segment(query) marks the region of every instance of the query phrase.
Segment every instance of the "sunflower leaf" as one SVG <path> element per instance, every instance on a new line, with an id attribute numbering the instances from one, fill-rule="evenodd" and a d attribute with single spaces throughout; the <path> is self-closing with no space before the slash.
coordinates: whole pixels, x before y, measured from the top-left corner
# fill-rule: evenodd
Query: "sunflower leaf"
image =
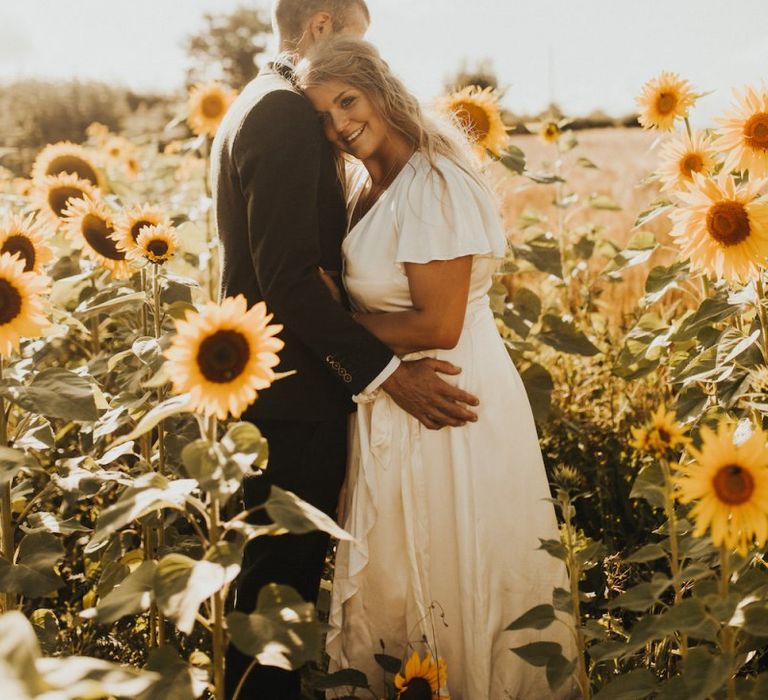
<path id="1" fill-rule="evenodd" d="M 549 604 L 541 604 L 530 609 L 511 623 L 504 629 L 507 631 L 515 631 L 525 629 L 533 629 L 540 630 L 545 629 L 557 620 L 553 606 Z"/>
<path id="2" fill-rule="evenodd" d="M 267 513 L 274 523 L 285 528 L 295 534 L 303 534 L 318 530 L 325 532 L 340 540 L 354 540 L 352 536 L 340 527 L 327 515 L 291 492 L 272 485 L 270 495 L 265 505 Z"/>
<path id="3" fill-rule="evenodd" d="M 36 373 L 29 386 L 15 385 L 4 385 L 0 387 L 0 394 L 27 410 L 45 417 L 87 422 L 98 420 L 98 413 L 94 395 L 94 389 L 90 380 L 75 373 L 61 368 L 49 368 Z"/>
<path id="4" fill-rule="evenodd" d="M 518 647 L 509 649 L 532 666 L 544 667 L 549 663 L 550 659 L 562 653 L 562 648 L 559 643 L 551 642 L 534 642 Z"/>
<path id="5" fill-rule="evenodd" d="M 121 437 L 112 444 L 115 445 L 131 440 L 135 440 L 151 430 L 159 423 L 163 420 L 177 414 L 192 411 L 189 394 L 181 394 L 170 398 L 159 404 L 145 414 L 141 419 L 133 431 L 128 434 Z"/>

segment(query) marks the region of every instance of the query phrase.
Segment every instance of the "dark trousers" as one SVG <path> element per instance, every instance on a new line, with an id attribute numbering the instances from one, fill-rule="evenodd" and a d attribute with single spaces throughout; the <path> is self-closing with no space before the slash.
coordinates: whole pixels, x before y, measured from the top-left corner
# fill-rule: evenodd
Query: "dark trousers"
<path id="1" fill-rule="evenodd" d="M 280 421 L 258 421 L 257 425 L 270 445 L 268 465 L 263 475 L 249 477 L 244 481 L 243 498 L 246 509 L 262 504 L 267 500 L 271 483 L 292 492 L 329 515 L 334 516 L 346 466 L 347 434 L 347 415 L 330 421 L 314 422 Z M 247 613 L 254 612 L 259 589 L 271 582 L 293 586 L 306 601 L 316 602 L 329 537 L 323 533 L 314 532 L 306 534 L 256 538 L 247 545 L 241 573 L 235 584 L 235 609 Z M 249 673 L 238 696 L 238 700 L 300 700 L 300 672 L 256 665 Z M 252 659 L 230 644 L 226 656 L 226 698 L 231 700 L 236 688 Z M 262 510 L 250 519 L 254 522 L 269 522 Z"/>

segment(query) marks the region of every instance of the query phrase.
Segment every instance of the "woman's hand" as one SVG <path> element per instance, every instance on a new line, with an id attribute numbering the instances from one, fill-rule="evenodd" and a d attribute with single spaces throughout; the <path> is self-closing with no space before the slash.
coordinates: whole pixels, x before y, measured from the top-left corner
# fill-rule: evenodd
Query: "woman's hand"
<path id="1" fill-rule="evenodd" d="M 338 303 L 342 303 L 341 293 L 337 285 L 329 274 L 321 267 L 318 268 L 321 279 L 330 292 L 333 299 Z"/>

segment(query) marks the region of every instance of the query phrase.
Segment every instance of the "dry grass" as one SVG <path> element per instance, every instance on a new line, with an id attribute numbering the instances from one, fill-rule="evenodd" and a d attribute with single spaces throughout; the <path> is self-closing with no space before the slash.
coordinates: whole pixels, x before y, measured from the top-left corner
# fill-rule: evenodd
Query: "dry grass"
<path id="1" fill-rule="evenodd" d="M 636 217 L 658 197 L 658 183 L 641 184 L 657 164 L 657 151 L 649 150 L 657 134 L 637 129 L 614 128 L 577 131 L 578 145 L 563 156 L 562 173 L 566 180 L 565 193 L 577 192 L 581 201 L 566 211 L 566 226 L 570 229 L 589 223 L 601 226 L 600 236 L 623 248 L 634 233 L 633 228 Z M 596 290 L 599 296 L 599 306 L 607 313 L 612 326 L 621 325 L 627 314 L 636 314 L 648 271 L 654 265 L 671 263 L 675 254 L 662 249 L 656 252 L 648 262 L 625 272 L 623 282 L 612 283 L 598 275 L 608 262 L 608 257 L 598 255 L 590 265 L 590 275 L 597 279 Z M 525 210 L 534 210 L 547 216 L 547 228 L 556 234 L 558 228 L 558 210 L 553 205 L 554 185 L 537 185 L 522 177 L 511 177 L 499 166 L 499 188 L 502 198 L 503 213 L 513 242 L 519 242 L 524 236 L 515 222 Z M 525 152 L 529 170 L 536 172 L 552 172 L 552 162 L 556 157 L 556 148 L 532 136 L 516 136 L 512 142 Z M 591 194 L 607 194 L 621 207 L 621 211 L 602 211 L 581 205 Z M 666 217 L 660 217 L 644 227 L 665 242 L 670 223 Z M 575 162 L 582 157 L 587 158 L 599 167 L 595 169 L 581 167 Z M 544 284 L 543 279 L 533 285 Z M 527 278 L 525 283 L 530 285 L 531 279 Z"/>

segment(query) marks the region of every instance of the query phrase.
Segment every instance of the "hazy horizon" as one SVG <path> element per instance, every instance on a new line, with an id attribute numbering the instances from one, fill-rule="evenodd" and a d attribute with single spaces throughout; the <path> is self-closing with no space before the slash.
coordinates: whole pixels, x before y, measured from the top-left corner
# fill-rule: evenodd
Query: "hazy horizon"
<path id="1" fill-rule="evenodd" d="M 430 100 L 442 92 L 444 81 L 466 62 L 470 68 L 487 59 L 505 89 L 504 106 L 516 113 L 538 113 L 554 101 L 567 113 L 581 116 L 600 109 L 616 117 L 631 113 L 641 85 L 662 70 L 673 70 L 688 78 L 700 92 L 715 92 L 702 100 L 693 120 L 703 124 L 729 107 L 731 88 L 763 81 L 768 63 L 768 45 L 764 37 L 761 0 L 735 0 L 726 12 L 716 0 L 677 0 L 640 3 L 628 0 L 582 0 L 579 4 L 562 0 L 515 4 L 501 0 L 476 0 L 471 4 L 457 0 L 368 0 L 373 20 L 368 37 L 421 100 Z M 135 0 L 131 3 L 76 0 L 64 4 L 46 0 L 25 0 L 24 4 L 5 1 L 0 6 L 0 82 L 31 78 L 99 80 L 139 91 L 171 92 L 182 88 L 187 63 L 182 44 L 185 37 L 201 28 L 205 12 L 228 12 L 241 5 L 265 6 L 264 2 L 233 0 L 195 0 L 194 7 L 182 7 L 174 0 Z"/>

